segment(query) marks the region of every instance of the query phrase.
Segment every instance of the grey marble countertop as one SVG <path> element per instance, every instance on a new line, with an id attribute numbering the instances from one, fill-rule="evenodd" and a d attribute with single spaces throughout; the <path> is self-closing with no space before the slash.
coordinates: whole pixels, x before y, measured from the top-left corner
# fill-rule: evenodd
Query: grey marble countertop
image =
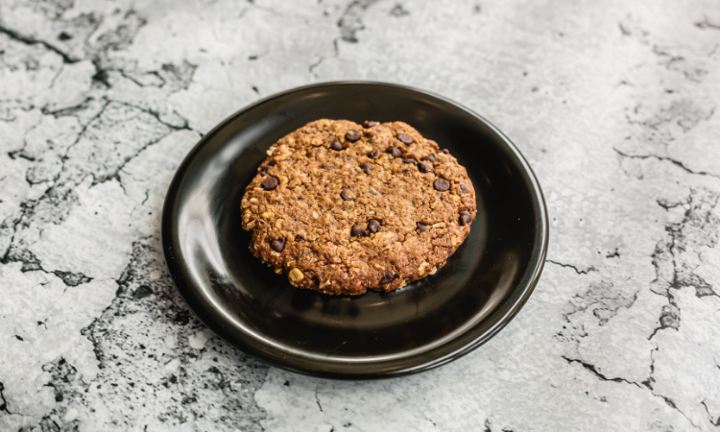
<path id="1" fill-rule="evenodd" d="M 300 1 L 0 0 L 0 430 L 5 431 L 534 431 L 716 431 L 720 422 L 720 142 L 720 7 L 713 1 L 520 1 L 304 0 Z M 512 323 L 486 345 L 459 360 L 424 374 L 376 382 L 337 382 L 296 375 L 258 363 L 213 336 L 184 306 L 165 270 L 158 236 L 163 195 L 179 162 L 202 135 L 231 113 L 264 96 L 303 84 L 340 79 L 365 79 L 402 83 L 442 94 L 480 112 L 508 135 L 530 161 L 545 192 L 551 225 L 549 257 L 535 294 Z"/>

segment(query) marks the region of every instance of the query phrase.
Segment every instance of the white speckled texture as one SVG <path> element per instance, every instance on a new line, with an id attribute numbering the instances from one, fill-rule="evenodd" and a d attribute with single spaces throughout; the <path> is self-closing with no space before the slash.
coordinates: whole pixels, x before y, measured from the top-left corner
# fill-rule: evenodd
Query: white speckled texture
<path id="1" fill-rule="evenodd" d="M 720 423 L 720 144 L 720 11 L 715 1 L 576 1 L 252 0 L 246 1 L 202 0 L 0 0 L 0 430 L 5 431 L 476 431 L 716 431 Z M 517 318 L 489 343 L 458 361 L 420 375 L 375 382 L 338 382 L 304 377 L 262 365 L 220 341 L 189 313 L 166 274 L 159 243 L 159 218 L 165 191 L 179 162 L 200 137 L 228 115 L 263 96 L 303 84 L 338 79 L 371 79 L 417 86 L 452 98 L 486 116 L 513 140 L 530 161 L 545 191 L 551 224 L 550 255 L 539 286 Z"/>

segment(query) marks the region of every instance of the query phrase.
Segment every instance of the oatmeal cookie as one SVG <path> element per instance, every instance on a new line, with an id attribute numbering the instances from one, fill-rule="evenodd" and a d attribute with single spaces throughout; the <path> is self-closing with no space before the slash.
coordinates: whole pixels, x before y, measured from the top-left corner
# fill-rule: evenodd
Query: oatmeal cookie
<path id="1" fill-rule="evenodd" d="M 247 188 L 241 202 L 243 230 L 252 231 L 250 250 L 260 260 L 273 267 L 278 274 L 286 273 L 291 285 L 331 294 L 363 295 L 368 289 L 388 292 L 435 273 L 467 237 L 476 214 L 475 191 L 466 171 L 447 150 L 440 151 L 436 142 L 424 138 L 412 127 L 402 122 L 382 123 L 367 121 L 360 125 L 350 121 L 324 119 L 312 122 L 282 138 L 267 151 L 268 156 Z"/>

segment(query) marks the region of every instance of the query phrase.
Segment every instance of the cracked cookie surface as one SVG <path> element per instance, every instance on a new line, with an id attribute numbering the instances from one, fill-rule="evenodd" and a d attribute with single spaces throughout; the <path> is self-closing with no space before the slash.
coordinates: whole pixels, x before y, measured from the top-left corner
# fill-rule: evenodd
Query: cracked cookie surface
<path id="1" fill-rule="evenodd" d="M 402 122 L 382 123 L 367 121 L 360 125 L 348 120 L 324 120 L 312 122 L 282 138 L 268 150 L 268 156 L 247 188 L 242 200 L 242 228 L 252 233 L 249 249 L 256 257 L 274 268 L 277 274 L 286 273 L 291 284 L 329 294 L 364 294 L 368 289 L 388 292 L 435 273 L 467 237 L 476 214 L 475 192 L 466 171 L 447 150 L 440 151 L 436 142 L 424 138 L 412 127 Z"/>

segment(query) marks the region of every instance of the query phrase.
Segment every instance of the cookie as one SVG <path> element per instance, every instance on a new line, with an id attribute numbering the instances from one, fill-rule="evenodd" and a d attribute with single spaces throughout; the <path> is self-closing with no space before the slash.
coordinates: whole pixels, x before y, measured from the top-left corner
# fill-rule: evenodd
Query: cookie
<path id="1" fill-rule="evenodd" d="M 362 126 L 349 120 L 323 120 L 312 122 L 282 138 L 267 150 L 268 156 L 247 188 L 241 203 L 243 229 L 252 232 L 249 248 L 253 254 L 280 274 L 286 273 L 291 285 L 331 294 L 363 295 L 368 289 L 388 292 L 435 273 L 467 237 L 476 214 L 475 191 L 466 171 L 447 150 L 440 151 L 436 142 L 424 138 L 412 127 L 402 122 L 382 123 L 367 120 Z"/>

